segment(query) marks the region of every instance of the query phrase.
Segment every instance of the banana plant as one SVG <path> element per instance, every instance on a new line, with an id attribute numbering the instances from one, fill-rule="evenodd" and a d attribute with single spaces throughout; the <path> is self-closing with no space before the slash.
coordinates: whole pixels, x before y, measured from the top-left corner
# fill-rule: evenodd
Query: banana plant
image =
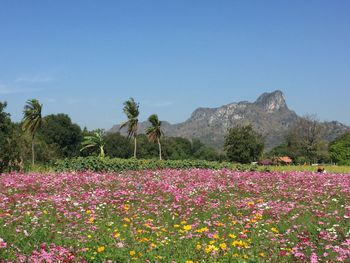
<path id="1" fill-rule="evenodd" d="M 82 145 L 83 147 L 79 150 L 82 151 L 89 148 L 94 148 L 99 149 L 99 157 L 103 158 L 105 157 L 104 146 L 105 146 L 104 133 L 102 130 L 99 130 L 95 132 L 94 131 L 93 135 L 87 136 L 84 137 L 84 142 L 83 140 Z"/>

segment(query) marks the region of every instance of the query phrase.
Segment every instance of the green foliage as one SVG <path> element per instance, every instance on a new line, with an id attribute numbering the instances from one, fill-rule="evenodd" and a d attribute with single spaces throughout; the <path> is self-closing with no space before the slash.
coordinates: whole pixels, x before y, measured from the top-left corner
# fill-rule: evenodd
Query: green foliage
<path id="1" fill-rule="evenodd" d="M 164 141 L 163 146 L 164 159 L 177 160 L 181 160 L 190 159 L 192 155 L 192 147 L 191 143 L 188 139 L 179 137 L 169 137 Z"/>
<path id="2" fill-rule="evenodd" d="M 41 113 L 42 109 L 42 104 L 40 104 L 38 100 L 34 99 L 32 99 L 25 102 L 27 103 L 24 107 L 23 114 L 22 127 L 23 131 L 25 131 L 31 134 L 32 138 L 32 166 L 35 163 L 34 138 L 37 131 L 40 127 L 42 123 L 42 117 Z"/>
<path id="3" fill-rule="evenodd" d="M 58 158 L 74 157 L 79 155 L 79 149 L 83 138 L 81 128 L 77 124 L 73 124 L 70 117 L 65 114 L 53 114 L 47 116 L 43 118 L 43 122 L 42 126 L 38 131 L 39 136 L 51 149 L 55 150 L 56 154 Z"/>
<path id="4" fill-rule="evenodd" d="M 11 122 L 10 115 L 4 111 L 7 106 L 7 102 L 0 102 L 0 173 L 7 169 L 9 166 L 11 162 L 12 158 L 12 156 L 10 156 L 11 152 L 11 146 L 9 145 L 12 141 L 12 134 L 13 126 Z"/>
<path id="5" fill-rule="evenodd" d="M 290 151 L 286 142 L 275 147 L 267 153 L 266 152 L 265 156 L 268 157 L 285 156 L 294 157 L 294 156 Z"/>
<path id="6" fill-rule="evenodd" d="M 102 130 L 98 130 L 98 131 L 93 133 L 93 135 L 84 137 L 84 141 L 82 142 L 82 146 L 83 146 L 80 151 L 90 148 L 98 149 L 99 151 L 99 157 L 104 158 L 105 156 L 104 145 L 105 147 L 104 133 Z"/>
<path id="7" fill-rule="evenodd" d="M 213 162 L 201 160 L 171 160 L 133 159 L 135 158 L 127 159 L 111 158 L 107 157 L 103 159 L 91 156 L 89 157 L 81 157 L 57 161 L 53 167 L 54 170 L 58 172 L 71 171 L 79 171 L 112 172 L 127 170 L 141 170 L 148 169 L 146 170 L 165 169 L 169 168 L 176 169 L 202 168 L 213 169 L 221 169 L 225 168 L 234 169 L 242 171 L 256 170 L 258 167 L 247 165 L 235 164 L 227 162 Z"/>
<path id="8" fill-rule="evenodd" d="M 158 148 L 156 144 L 152 143 L 150 143 L 148 137 L 144 134 L 140 134 L 137 136 L 138 148 L 138 158 L 145 159 L 152 159 L 159 155 Z"/>
<path id="9" fill-rule="evenodd" d="M 128 119 L 128 120 L 121 124 L 120 129 L 127 127 L 127 132 L 128 138 L 134 137 L 134 158 L 136 158 L 137 142 L 136 138 L 137 134 L 138 125 L 139 105 L 139 104 L 135 102 L 133 98 L 130 98 L 130 99 L 124 102 L 123 112 L 125 113 Z"/>
<path id="10" fill-rule="evenodd" d="M 27 101 L 23 111 L 23 121 L 22 126 L 24 131 L 28 131 L 33 137 L 40 126 L 41 126 L 42 122 L 42 117 L 41 113 L 42 109 L 42 104 L 40 104 L 38 100 L 34 99 L 32 99 Z"/>
<path id="11" fill-rule="evenodd" d="M 305 163 L 329 162 L 327 143 L 322 139 L 324 131 L 322 125 L 313 117 L 307 116 L 304 118 L 300 118 L 290 129 L 286 137 L 287 150 L 288 156 L 292 157 L 295 162 L 300 164 Z"/>
<path id="12" fill-rule="evenodd" d="M 263 153 L 264 145 L 263 141 L 260 135 L 254 131 L 251 125 L 246 126 L 239 126 L 229 129 L 228 133 L 225 137 L 224 149 L 225 149 L 227 157 L 230 161 L 242 163 L 249 163 L 253 161 L 257 161 L 262 154 Z"/>
<path id="13" fill-rule="evenodd" d="M 193 153 L 193 158 L 195 159 L 211 161 L 221 161 L 225 160 L 225 156 L 221 154 L 218 153 L 215 149 L 208 146 L 203 146 Z"/>
<path id="14" fill-rule="evenodd" d="M 106 155 L 112 158 L 130 158 L 132 155 L 133 151 L 132 146 L 130 142 L 130 140 L 123 136 L 118 132 L 119 133 L 110 133 L 106 134 L 104 138 L 105 140 L 105 147 Z"/>
<path id="15" fill-rule="evenodd" d="M 153 115 L 149 116 L 148 120 L 151 124 L 151 126 L 147 128 L 146 133 L 148 138 L 150 142 L 154 143 L 156 142 L 158 143 L 159 153 L 159 159 L 162 160 L 162 152 L 160 140 L 164 133 L 163 132 L 161 128 L 161 126 L 162 122 L 159 120 L 157 115 L 155 114 L 151 114 Z"/>
<path id="16" fill-rule="evenodd" d="M 330 143 L 329 150 L 332 161 L 342 165 L 350 165 L 350 132 L 347 132 L 340 136 Z"/>

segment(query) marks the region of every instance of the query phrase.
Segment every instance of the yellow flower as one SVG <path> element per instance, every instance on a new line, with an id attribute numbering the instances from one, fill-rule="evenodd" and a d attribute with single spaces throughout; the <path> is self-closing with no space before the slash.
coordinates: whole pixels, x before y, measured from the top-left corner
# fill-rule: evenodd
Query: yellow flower
<path id="1" fill-rule="evenodd" d="M 156 248 L 158 246 L 156 244 L 152 243 L 149 245 L 153 248 Z"/>
<path id="2" fill-rule="evenodd" d="M 46 216 L 48 213 L 45 209 L 43 212 Z"/>
<path id="3" fill-rule="evenodd" d="M 128 204 L 126 204 L 123 206 L 126 211 L 128 211 L 130 209 L 130 205 Z"/>
<path id="4" fill-rule="evenodd" d="M 260 257 L 265 257 L 265 254 L 262 252 L 258 254 Z"/>
<path id="5" fill-rule="evenodd" d="M 136 252 L 133 250 L 132 250 L 129 252 L 130 256 L 135 256 Z"/>
<path id="6" fill-rule="evenodd" d="M 239 255 L 236 253 L 231 256 L 235 257 L 238 257 Z"/>
<path id="7" fill-rule="evenodd" d="M 86 210 L 86 214 L 91 214 L 93 212 L 90 210 Z"/>
<path id="8" fill-rule="evenodd" d="M 237 236 L 233 234 L 229 234 L 229 237 L 233 239 L 237 238 L 235 237 Z"/>
<path id="9" fill-rule="evenodd" d="M 126 217 L 123 219 L 124 221 L 129 223 L 131 220 L 128 218 Z"/>
<path id="10" fill-rule="evenodd" d="M 91 218 L 90 217 L 88 221 L 90 222 L 88 223 L 93 223 L 95 219 L 96 218 L 92 217 Z"/>
<path id="11" fill-rule="evenodd" d="M 179 228 L 181 226 L 177 224 L 176 225 L 175 223 L 174 228 Z"/>
<path id="12" fill-rule="evenodd" d="M 250 247 L 247 245 L 249 244 L 241 240 L 236 240 L 232 242 L 232 246 L 237 247 L 246 248 Z"/>
<path id="13" fill-rule="evenodd" d="M 97 248 L 97 252 L 99 252 L 100 253 L 105 251 L 105 247 L 103 246 L 101 246 Z"/>
<path id="14" fill-rule="evenodd" d="M 195 231 L 195 232 L 200 233 L 206 232 L 210 230 L 206 227 L 202 227 L 204 228 L 201 228 Z"/>
<path id="15" fill-rule="evenodd" d="M 213 237 L 213 239 L 218 239 L 219 237 L 219 235 L 218 234 L 214 234 Z"/>
<path id="16" fill-rule="evenodd" d="M 186 224 L 187 223 L 184 219 L 182 222 L 181 220 L 181 224 Z"/>
<path id="17" fill-rule="evenodd" d="M 90 235 L 86 236 L 91 239 L 93 237 Z"/>
<path id="18" fill-rule="evenodd" d="M 207 253 L 207 254 L 212 252 L 213 251 L 218 251 L 218 248 L 216 246 L 212 245 L 207 245 L 205 249 L 205 253 Z"/>
<path id="19" fill-rule="evenodd" d="M 257 220 L 261 220 L 263 218 L 262 214 L 257 213 L 255 216 L 256 221 Z"/>
<path id="20" fill-rule="evenodd" d="M 224 243 L 222 243 L 219 245 L 222 250 L 226 250 L 227 249 L 227 245 Z"/>
<path id="21" fill-rule="evenodd" d="M 196 245 L 196 250 L 200 250 L 202 246 L 199 244 Z"/>
<path id="22" fill-rule="evenodd" d="M 188 231 L 192 229 L 192 226 L 190 225 L 187 225 L 183 226 L 183 229 L 186 231 Z"/>
<path id="23" fill-rule="evenodd" d="M 195 263 L 191 260 L 186 260 L 186 263 Z"/>
<path id="24" fill-rule="evenodd" d="M 251 201 L 246 204 L 249 206 L 254 206 L 254 202 L 252 201 Z"/>
<path id="25" fill-rule="evenodd" d="M 115 239 L 116 238 L 120 237 L 120 233 L 116 232 L 114 235 Z"/>
<path id="26" fill-rule="evenodd" d="M 275 233 L 279 233 L 278 229 L 274 227 L 270 229 L 272 230 L 271 231 Z"/>

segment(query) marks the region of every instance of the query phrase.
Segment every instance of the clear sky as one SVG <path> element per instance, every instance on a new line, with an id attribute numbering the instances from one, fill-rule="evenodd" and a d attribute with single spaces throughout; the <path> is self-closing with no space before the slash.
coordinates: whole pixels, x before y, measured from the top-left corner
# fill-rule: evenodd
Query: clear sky
<path id="1" fill-rule="evenodd" d="M 316 114 L 320 120 L 338 120 L 350 125 L 350 0 L 278 0 L 274 1 L 196 0 L 152 0 L 96 1 L 84 0 L 34 1 L 0 0 L 0 101 L 8 101 L 8 110 L 15 121 L 21 120 L 23 107 L 27 99 L 38 98 L 43 104 L 43 115 L 65 112 L 82 127 L 107 129 L 125 119 L 122 109 L 124 101 L 131 97 L 140 103 L 140 119 L 145 120 L 151 113 L 157 113 L 161 119 L 174 123 L 186 120 L 196 107 L 215 107 L 242 100 L 253 101 L 263 92 L 279 89 L 284 92 L 288 106 L 299 114 Z"/>

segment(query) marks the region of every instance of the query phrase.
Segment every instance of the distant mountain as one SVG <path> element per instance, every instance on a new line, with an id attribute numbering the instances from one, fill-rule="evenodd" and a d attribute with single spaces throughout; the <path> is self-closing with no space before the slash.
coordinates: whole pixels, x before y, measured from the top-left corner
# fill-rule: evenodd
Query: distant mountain
<path id="1" fill-rule="evenodd" d="M 232 103 L 216 108 L 199 108 L 194 111 L 189 119 L 184 122 L 176 124 L 171 124 L 165 121 L 163 123 L 163 129 L 166 136 L 177 137 L 184 137 L 189 139 L 198 138 L 204 143 L 219 149 L 223 147 L 224 137 L 228 129 L 238 124 L 251 124 L 256 131 L 264 136 L 266 149 L 270 149 L 282 143 L 285 135 L 288 130 L 300 117 L 293 111 L 288 108 L 283 93 L 279 90 L 269 93 L 262 93 L 254 103 L 244 101 L 236 103 Z M 330 141 L 347 130 L 350 130 L 350 127 L 338 122 L 334 121 L 332 122 L 323 122 L 325 130 L 325 139 Z M 144 133 L 149 124 L 148 122 L 141 122 L 139 125 L 139 133 Z M 119 132 L 119 125 L 114 125 L 109 132 Z"/>

